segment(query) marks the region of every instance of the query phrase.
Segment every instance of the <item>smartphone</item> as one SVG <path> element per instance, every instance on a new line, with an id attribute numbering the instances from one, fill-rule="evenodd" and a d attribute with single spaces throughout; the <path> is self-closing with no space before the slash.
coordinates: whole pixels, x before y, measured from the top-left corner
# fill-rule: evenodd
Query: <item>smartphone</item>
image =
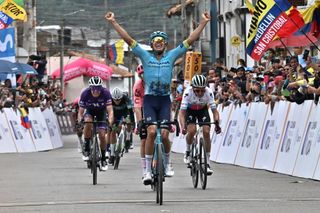
<path id="1" fill-rule="evenodd" d="M 306 60 L 307 60 L 308 56 L 310 51 L 306 49 L 305 48 L 303 55 L 303 59 Z"/>

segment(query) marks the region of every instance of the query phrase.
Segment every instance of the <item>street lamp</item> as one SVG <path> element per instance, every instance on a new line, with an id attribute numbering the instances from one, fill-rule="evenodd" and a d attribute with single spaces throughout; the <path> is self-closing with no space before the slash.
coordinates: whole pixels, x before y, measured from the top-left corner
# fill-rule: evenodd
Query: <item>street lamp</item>
<path id="1" fill-rule="evenodd" d="M 85 10 L 83 9 L 81 9 L 70 13 L 64 14 L 61 22 L 60 29 L 60 43 L 61 47 L 60 52 L 60 81 L 61 91 L 63 95 L 64 93 L 64 33 L 65 19 L 64 17 L 76 14 L 80 12 L 84 12 Z"/>

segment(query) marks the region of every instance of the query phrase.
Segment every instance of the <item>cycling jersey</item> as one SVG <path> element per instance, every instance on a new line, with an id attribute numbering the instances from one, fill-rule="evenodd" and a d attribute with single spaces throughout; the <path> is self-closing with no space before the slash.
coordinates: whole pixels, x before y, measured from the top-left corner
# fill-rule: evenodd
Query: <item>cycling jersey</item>
<path id="1" fill-rule="evenodd" d="M 91 89 L 90 88 L 86 88 L 86 89 L 82 91 L 81 96 L 80 94 L 79 106 L 86 109 L 97 110 L 104 109 L 112 104 L 112 98 L 110 93 L 108 89 L 104 88 L 102 88 L 100 95 L 97 97 L 93 97 L 91 93 Z"/>
<path id="2" fill-rule="evenodd" d="M 144 83 L 142 79 L 140 79 L 136 81 L 133 87 L 133 92 L 134 94 L 133 99 L 134 103 L 134 107 L 140 108 L 143 107 L 144 90 Z"/>
<path id="3" fill-rule="evenodd" d="M 116 104 L 113 99 L 112 102 L 112 103 L 114 115 L 115 121 L 120 121 L 128 116 L 130 116 L 131 123 L 132 122 L 134 122 L 134 120 L 132 108 L 132 102 L 129 98 L 128 96 L 123 96 L 123 98 L 121 99 L 119 104 Z"/>
<path id="4" fill-rule="evenodd" d="M 188 50 L 189 46 L 186 40 L 173 50 L 167 51 L 159 61 L 154 54 L 144 50 L 135 40 L 131 46 L 133 53 L 137 55 L 141 60 L 143 65 L 144 71 L 145 95 L 165 96 L 170 94 L 170 88 L 174 63 L 174 62 Z"/>
<path id="5" fill-rule="evenodd" d="M 216 109 L 216 106 L 214 102 L 214 96 L 212 91 L 210 88 L 206 87 L 203 96 L 199 98 L 194 92 L 192 86 L 189 86 L 189 87 L 185 89 L 182 100 L 180 109 L 183 110 L 189 109 L 194 110 L 201 110 L 208 106 L 209 105 L 212 110 Z"/>

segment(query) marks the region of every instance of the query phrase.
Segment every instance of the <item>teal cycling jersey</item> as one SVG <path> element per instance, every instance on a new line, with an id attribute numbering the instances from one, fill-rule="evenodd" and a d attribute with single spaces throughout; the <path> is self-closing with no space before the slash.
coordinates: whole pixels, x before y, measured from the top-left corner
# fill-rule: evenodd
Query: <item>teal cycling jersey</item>
<path id="1" fill-rule="evenodd" d="M 145 95 L 162 96 L 170 95 L 170 88 L 172 76 L 173 69 L 175 61 L 187 51 L 189 47 L 189 45 L 186 40 L 174 49 L 166 52 L 159 61 L 154 54 L 149 52 L 145 50 L 135 41 L 131 46 L 134 54 L 138 56 L 141 60 L 144 70 L 143 76 L 145 84 Z"/>

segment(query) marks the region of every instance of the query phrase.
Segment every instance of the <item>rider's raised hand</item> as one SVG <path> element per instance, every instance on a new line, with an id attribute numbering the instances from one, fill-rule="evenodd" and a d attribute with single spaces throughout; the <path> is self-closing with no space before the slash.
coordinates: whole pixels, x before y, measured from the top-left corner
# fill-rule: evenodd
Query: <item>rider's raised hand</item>
<path id="1" fill-rule="evenodd" d="M 210 21 L 211 19 L 211 18 L 210 14 L 206 11 L 202 14 L 202 18 L 207 21 Z"/>
<path id="2" fill-rule="evenodd" d="M 105 14 L 105 19 L 110 22 L 115 21 L 115 18 L 114 13 L 109 11 L 110 12 L 107 12 L 106 16 Z"/>

